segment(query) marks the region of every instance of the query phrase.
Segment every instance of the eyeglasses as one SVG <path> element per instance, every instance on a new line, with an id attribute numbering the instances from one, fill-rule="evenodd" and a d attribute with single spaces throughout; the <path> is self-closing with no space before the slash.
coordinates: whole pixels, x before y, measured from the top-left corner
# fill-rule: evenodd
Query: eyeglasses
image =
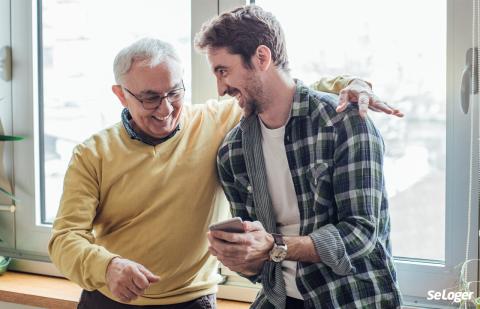
<path id="1" fill-rule="evenodd" d="M 146 98 L 140 98 L 125 87 L 122 87 L 138 101 L 141 103 L 142 107 L 146 110 L 154 110 L 158 108 L 165 98 L 171 104 L 175 103 L 179 101 L 184 97 L 185 91 L 183 80 L 182 81 L 182 87 L 169 91 L 165 96 L 156 95 Z"/>

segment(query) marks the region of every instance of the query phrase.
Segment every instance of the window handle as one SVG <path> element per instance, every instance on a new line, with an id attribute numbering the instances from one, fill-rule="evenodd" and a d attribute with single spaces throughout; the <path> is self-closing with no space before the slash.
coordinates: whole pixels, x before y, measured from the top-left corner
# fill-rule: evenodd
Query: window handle
<path id="1" fill-rule="evenodd" d="M 11 49 L 9 46 L 5 46 L 0 49 L 0 78 L 4 80 L 5 81 L 10 81 L 12 77 L 12 56 Z"/>
<path id="2" fill-rule="evenodd" d="M 477 58 L 478 52 L 478 47 L 474 48 L 467 49 L 466 58 L 466 65 L 464 69 L 462 74 L 461 91 L 461 106 L 464 113 L 467 114 L 469 109 L 470 101 L 470 94 L 478 94 L 478 64 L 473 68 L 472 58 L 479 59 Z M 473 70 L 473 79 L 474 77 L 473 86 L 473 93 L 472 90 L 472 68 Z M 474 53 L 474 55 L 471 54 Z"/>

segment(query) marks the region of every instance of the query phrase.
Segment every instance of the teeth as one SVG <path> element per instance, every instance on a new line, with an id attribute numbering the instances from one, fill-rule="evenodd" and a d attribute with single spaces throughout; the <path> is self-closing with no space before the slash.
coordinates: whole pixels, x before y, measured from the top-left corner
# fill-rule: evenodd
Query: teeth
<path id="1" fill-rule="evenodd" d="M 153 116 L 154 118 L 160 121 L 164 121 L 170 117 L 170 115 L 167 116 L 162 118 L 160 117 Z"/>

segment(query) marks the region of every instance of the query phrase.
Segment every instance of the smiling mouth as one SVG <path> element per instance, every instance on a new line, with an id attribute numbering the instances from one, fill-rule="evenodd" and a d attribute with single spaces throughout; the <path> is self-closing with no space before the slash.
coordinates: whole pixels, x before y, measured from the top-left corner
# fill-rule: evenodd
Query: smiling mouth
<path id="1" fill-rule="evenodd" d="M 231 91 L 233 92 L 229 92 L 228 95 L 230 95 L 230 96 L 235 98 L 238 101 L 240 101 L 240 99 L 242 96 L 240 92 L 238 91 Z"/>
<path id="2" fill-rule="evenodd" d="M 151 117 L 154 118 L 156 120 L 161 121 L 165 121 L 170 118 L 172 114 L 169 114 L 169 115 L 165 117 L 161 117 L 153 116 Z"/>

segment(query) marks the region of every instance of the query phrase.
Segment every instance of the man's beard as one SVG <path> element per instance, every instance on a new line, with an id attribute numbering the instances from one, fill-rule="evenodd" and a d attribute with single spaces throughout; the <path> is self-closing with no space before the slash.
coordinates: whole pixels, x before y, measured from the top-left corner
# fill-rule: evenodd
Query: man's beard
<path id="1" fill-rule="evenodd" d="M 257 114 L 262 113 L 265 109 L 264 91 L 263 90 L 262 85 L 258 77 L 252 76 L 246 80 L 245 92 L 247 95 L 248 101 L 245 101 L 244 112 L 246 117 L 247 117 L 253 114 Z"/>

